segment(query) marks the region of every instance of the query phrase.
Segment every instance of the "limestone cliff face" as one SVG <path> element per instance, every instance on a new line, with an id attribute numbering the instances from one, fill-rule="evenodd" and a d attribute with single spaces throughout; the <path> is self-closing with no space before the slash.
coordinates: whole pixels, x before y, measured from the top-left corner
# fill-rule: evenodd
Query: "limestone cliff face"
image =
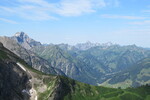
<path id="1" fill-rule="evenodd" d="M 31 86 L 30 82 L 29 81 L 29 80 L 31 77 L 16 64 L 17 59 L 15 58 L 19 58 L 12 53 L 3 47 L 2 43 L 0 43 L 0 100 L 28 100 L 30 97 L 31 96 L 27 93 L 23 93 L 23 90 L 30 90 Z"/>
<path id="2" fill-rule="evenodd" d="M 5 61 L 0 60 L 0 70 L 1 68 L 0 73 L 0 100 L 29 100 L 30 96 L 28 93 L 23 92 L 23 90 L 30 90 L 31 86 L 31 83 L 30 85 L 29 80 L 30 76 L 25 73 L 25 72 L 18 68 L 17 67 L 16 63 L 15 62 Z"/>
<path id="3" fill-rule="evenodd" d="M 30 49 L 35 46 L 40 46 L 41 44 L 41 43 L 36 41 L 32 39 L 26 34 L 23 32 L 18 32 L 12 37 L 11 38 L 15 40 L 25 48 L 29 50 Z"/>

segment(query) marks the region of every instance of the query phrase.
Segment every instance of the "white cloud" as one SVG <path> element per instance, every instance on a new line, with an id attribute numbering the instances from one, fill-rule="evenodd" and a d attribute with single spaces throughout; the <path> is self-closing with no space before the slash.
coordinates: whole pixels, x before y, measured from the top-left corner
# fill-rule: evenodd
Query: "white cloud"
<path id="1" fill-rule="evenodd" d="M 12 9 L 7 7 L 0 6 L 1 13 L 3 11 L 9 12 L 12 13 L 16 12 Z"/>
<path id="2" fill-rule="evenodd" d="M 104 18 L 119 19 L 128 19 L 132 20 L 139 19 L 145 19 L 145 17 L 132 16 L 127 16 L 115 15 L 105 14 L 100 16 Z"/>
<path id="3" fill-rule="evenodd" d="M 56 12 L 61 15 L 66 16 L 77 16 L 81 15 L 85 13 L 89 13 L 96 12 L 96 10 L 94 9 L 104 7 L 106 6 L 104 1 L 102 0 L 64 0 L 59 4 L 59 8 L 57 8 Z"/>
<path id="4" fill-rule="evenodd" d="M 3 18 L 0 18 L 0 20 L 8 23 L 15 24 L 19 24 L 15 21 Z"/>
<path id="5" fill-rule="evenodd" d="M 58 19 L 54 16 L 58 15 L 61 16 L 79 16 L 87 13 L 91 13 L 95 12 L 99 9 L 103 7 L 109 6 L 111 4 L 119 5 L 118 0 L 60 0 L 56 2 L 51 3 L 46 0 L 17 0 L 14 2 L 18 2 L 16 4 L 9 7 L 2 6 L 0 7 L 0 11 L 3 12 L 9 13 L 9 15 L 18 16 L 28 19 L 35 20 L 41 20 Z"/>
<path id="6" fill-rule="evenodd" d="M 150 25 L 150 20 L 146 20 L 142 21 L 131 22 L 128 24 L 139 25 Z"/>
<path id="7" fill-rule="evenodd" d="M 150 10 L 143 10 L 142 12 L 146 13 L 150 13 Z"/>
<path id="8" fill-rule="evenodd" d="M 50 12 L 46 11 L 49 10 L 47 8 L 43 8 L 38 6 L 28 5 L 24 5 L 22 6 L 23 5 L 19 6 L 19 10 L 18 8 L 14 8 L 14 9 L 16 12 L 15 13 L 20 16 L 27 19 L 36 20 L 49 20 L 50 19 L 57 20 L 57 18 L 56 18 L 52 16 L 51 16 Z"/>
<path id="9" fill-rule="evenodd" d="M 120 3 L 119 0 L 107 0 L 106 5 L 117 7 L 121 4 Z"/>
<path id="10" fill-rule="evenodd" d="M 24 4 L 28 4 L 35 5 L 35 3 L 37 7 L 37 5 L 43 7 L 47 7 L 54 6 L 50 3 L 49 3 L 45 0 L 17 0 L 24 5 Z"/>

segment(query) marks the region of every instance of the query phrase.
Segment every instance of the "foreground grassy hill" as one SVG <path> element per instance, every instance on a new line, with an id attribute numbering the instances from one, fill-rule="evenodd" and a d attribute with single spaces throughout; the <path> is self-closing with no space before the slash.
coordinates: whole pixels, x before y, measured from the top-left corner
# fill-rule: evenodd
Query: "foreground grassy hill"
<path id="1" fill-rule="evenodd" d="M 5 48 L 0 43 L 0 90 L 1 88 L 0 95 L 0 100 L 149 100 L 150 98 L 150 86 L 147 85 L 136 88 L 120 89 L 109 88 L 97 86 L 94 86 L 79 82 L 63 76 L 48 75 L 36 70 L 29 66 L 21 59 L 17 56 Z"/>

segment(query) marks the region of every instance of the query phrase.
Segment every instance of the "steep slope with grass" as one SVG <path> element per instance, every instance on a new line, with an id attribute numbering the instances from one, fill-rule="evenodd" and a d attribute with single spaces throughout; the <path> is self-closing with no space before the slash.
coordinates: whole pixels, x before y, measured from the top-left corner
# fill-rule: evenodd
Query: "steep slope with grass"
<path id="1" fill-rule="evenodd" d="M 0 92 L 0 100 L 62 100 L 64 95 L 70 91 L 66 91 L 67 87 L 63 87 L 64 85 L 62 81 L 60 80 L 62 79 L 60 76 L 48 75 L 38 71 L 27 65 L 27 63 L 25 62 L 16 55 L 5 48 L 4 48 L 2 44 L 0 42 L 0 70 L 0 87 L 1 91 Z M 68 84 L 69 86 L 69 83 Z"/>
<path id="2" fill-rule="evenodd" d="M 145 58 L 139 61 L 128 69 L 119 73 L 112 75 L 110 76 L 112 77 L 107 78 L 109 79 L 100 85 L 103 85 L 113 87 L 120 87 L 124 88 L 129 87 L 134 87 L 142 85 L 150 84 L 150 57 L 146 58 Z"/>

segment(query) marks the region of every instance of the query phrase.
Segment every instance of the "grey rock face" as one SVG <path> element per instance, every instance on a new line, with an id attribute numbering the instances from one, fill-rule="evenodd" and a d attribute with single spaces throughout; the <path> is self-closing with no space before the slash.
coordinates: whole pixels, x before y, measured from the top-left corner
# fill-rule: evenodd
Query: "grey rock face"
<path id="1" fill-rule="evenodd" d="M 18 32 L 12 37 L 11 38 L 15 40 L 21 45 L 25 48 L 29 50 L 30 49 L 35 46 L 40 46 L 41 44 L 41 43 L 36 41 L 32 39 L 26 34 L 23 32 Z"/>
<path id="2" fill-rule="evenodd" d="M 17 56 L 16 56 L 12 53 L 3 47 L 0 47 L 0 100 L 29 100 L 30 96 L 29 94 L 25 93 L 24 93 L 21 91 L 25 89 L 30 90 L 31 86 L 30 82 L 29 84 L 30 75 L 29 75 L 26 73 L 20 68 L 19 67 L 16 63 L 16 61 L 15 56 L 17 59 Z M 5 52 L 7 53 L 4 53 Z"/>
<path id="3" fill-rule="evenodd" d="M 0 60 L 0 66 L 1 64 L 0 69 L 1 69 L 0 72 L 0 99 L 3 100 L 27 100 L 29 99 L 29 95 L 25 94 L 22 94 L 22 90 L 26 88 L 30 89 L 30 84 L 28 84 L 28 82 L 29 78 L 27 74 L 20 70 L 16 68 L 17 65 L 15 63 L 11 62 L 8 63 L 7 61 L 7 63 L 3 61 Z"/>
<path id="4" fill-rule="evenodd" d="M 0 47 L 3 47 L 3 45 L 0 41 Z"/>

